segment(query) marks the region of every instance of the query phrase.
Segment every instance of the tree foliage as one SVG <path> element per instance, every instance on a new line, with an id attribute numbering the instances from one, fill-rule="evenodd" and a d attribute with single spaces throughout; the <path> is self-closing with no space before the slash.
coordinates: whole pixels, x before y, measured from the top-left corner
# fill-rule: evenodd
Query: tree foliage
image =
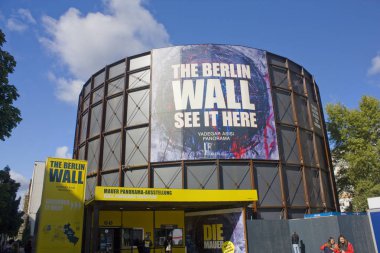
<path id="1" fill-rule="evenodd" d="M 352 193 L 353 197 L 353 207 L 354 211 L 364 211 L 367 207 L 367 197 L 380 196 L 380 101 L 374 97 L 366 96 L 362 96 L 358 109 L 350 109 L 341 104 L 331 104 L 327 105 L 326 109 L 328 116 L 327 127 L 330 139 L 330 145 L 332 148 L 332 154 L 335 165 L 339 165 L 339 170 L 337 176 L 337 183 L 338 191 L 344 191 Z"/>
<path id="2" fill-rule="evenodd" d="M 3 170 L 0 170 L 0 234 L 5 234 L 9 236 L 16 236 L 18 232 L 19 228 L 23 221 L 22 218 L 23 213 L 18 210 L 21 198 L 17 198 L 17 192 L 20 186 L 21 185 L 10 177 L 10 169 L 7 165 Z"/>
<path id="3" fill-rule="evenodd" d="M 13 106 L 13 102 L 19 97 L 19 95 L 15 86 L 10 84 L 9 85 L 8 74 L 13 73 L 16 62 L 13 56 L 6 51 L 2 51 L 2 45 L 6 42 L 4 33 L 0 29 L 0 140 L 4 141 L 6 137 L 10 137 L 12 129 L 16 127 L 21 120 L 20 113 L 19 109 Z"/>

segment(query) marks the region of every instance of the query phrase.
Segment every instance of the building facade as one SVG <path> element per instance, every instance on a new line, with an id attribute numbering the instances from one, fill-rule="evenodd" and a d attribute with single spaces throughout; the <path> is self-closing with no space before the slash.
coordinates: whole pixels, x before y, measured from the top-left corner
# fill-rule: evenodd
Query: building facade
<path id="1" fill-rule="evenodd" d="M 164 48 L 129 57 L 108 65 L 91 76 L 84 86 L 79 97 L 74 150 L 74 158 L 88 161 L 86 199 L 91 200 L 94 196 L 96 186 L 113 187 L 170 189 L 199 189 L 242 190 L 257 189 L 259 199 L 249 206 L 249 217 L 256 219 L 285 219 L 302 218 L 305 214 L 334 211 L 339 208 L 319 89 L 312 75 L 300 65 L 286 58 L 266 51 L 240 46 L 206 44 Z"/>

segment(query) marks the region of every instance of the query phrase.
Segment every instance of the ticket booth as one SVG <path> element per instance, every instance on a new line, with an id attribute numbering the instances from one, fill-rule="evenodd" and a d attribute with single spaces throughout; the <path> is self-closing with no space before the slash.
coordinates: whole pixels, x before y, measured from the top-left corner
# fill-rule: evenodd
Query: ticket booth
<path id="1" fill-rule="evenodd" d="M 95 252 L 108 253 L 112 252 L 129 253 L 139 252 L 139 247 L 143 247 L 147 241 L 151 252 L 158 253 L 165 252 L 164 243 L 170 236 L 172 240 L 172 253 L 178 253 L 192 252 L 188 250 L 196 247 L 199 253 L 204 249 L 215 249 L 220 248 L 228 241 L 243 238 L 244 240 L 237 243 L 241 244 L 245 242 L 245 233 L 244 207 L 257 199 L 256 191 L 252 190 L 197 190 L 175 189 L 132 189 L 113 187 L 97 187 L 94 199 L 86 204 L 86 221 L 84 249 L 86 253 Z M 239 227 L 239 231 L 233 229 L 232 227 Z M 246 248 L 240 245 L 239 247 Z"/>

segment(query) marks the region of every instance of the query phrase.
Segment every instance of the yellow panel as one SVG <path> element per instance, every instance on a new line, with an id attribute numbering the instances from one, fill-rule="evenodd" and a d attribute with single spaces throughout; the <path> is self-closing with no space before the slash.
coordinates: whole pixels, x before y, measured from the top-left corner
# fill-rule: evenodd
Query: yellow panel
<path id="1" fill-rule="evenodd" d="M 151 236 L 150 237 L 151 240 L 154 241 L 153 224 L 153 211 L 123 211 L 122 222 L 124 228 L 132 228 L 134 227 L 139 228 L 143 228 L 145 233 L 149 232 Z"/>
<path id="2" fill-rule="evenodd" d="M 257 201 L 257 190 L 210 190 L 188 189 L 174 189 L 140 188 L 108 187 L 97 186 L 95 190 L 95 200 L 104 201 L 117 201 L 140 202 L 219 202 L 227 203 L 230 202 L 250 202 Z"/>
<path id="3" fill-rule="evenodd" d="M 155 226 L 156 228 L 160 228 L 162 224 L 173 224 L 178 225 L 178 228 L 183 228 L 184 230 L 184 211 L 156 211 L 155 214 Z"/>
<path id="4" fill-rule="evenodd" d="M 82 234 L 82 228 L 84 212 L 84 192 L 86 181 L 87 162 L 78 160 L 54 158 L 48 158 L 46 162 L 42 197 L 40 210 L 36 252 L 43 253 L 49 253 L 53 252 L 60 253 L 69 253 L 81 252 Z"/>
<path id="5" fill-rule="evenodd" d="M 100 211 L 99 214 L 99 226 L 102 227 L 120 227 L 121 225 L 121 212 L 119 211 Z"/>

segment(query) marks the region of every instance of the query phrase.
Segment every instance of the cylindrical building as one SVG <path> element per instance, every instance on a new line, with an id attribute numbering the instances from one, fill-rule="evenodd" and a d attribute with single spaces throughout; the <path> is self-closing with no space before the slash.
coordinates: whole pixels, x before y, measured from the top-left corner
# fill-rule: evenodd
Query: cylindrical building
<path id="1" fill-rule="evenodd" d="M 257 189 L 258 201 L 251 204 L 253 217 L 259 219 L 286 219 L 299 218 L 306 214 L 339 210 L 331 160 L 319 91 L 313 76 L 301 66 L 286 58 L 261 50 L 239 46 L 206 44 L 168 47 L 125 58 L 107 66 L 91 76 L 83 88 L 79 98 L 74 151 L 74 158 L 88 160 L 86 200 L 92 199 L 96 186 L 112 186 L 134 188 L 197 189 Z"/>

